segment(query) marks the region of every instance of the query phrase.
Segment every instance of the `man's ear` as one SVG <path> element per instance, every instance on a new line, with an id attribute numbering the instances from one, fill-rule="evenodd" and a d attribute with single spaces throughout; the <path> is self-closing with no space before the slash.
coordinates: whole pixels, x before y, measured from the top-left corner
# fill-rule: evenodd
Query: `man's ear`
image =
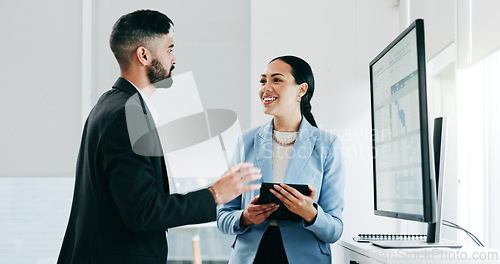
<path id="1" fill-rule="evenodd" d="M 136 59 L 144 66 L 147 66 L 150 62 L 151 55 L 148 49 L 144 47 L 141 46 L 137 48 L 135 54 Z"/>

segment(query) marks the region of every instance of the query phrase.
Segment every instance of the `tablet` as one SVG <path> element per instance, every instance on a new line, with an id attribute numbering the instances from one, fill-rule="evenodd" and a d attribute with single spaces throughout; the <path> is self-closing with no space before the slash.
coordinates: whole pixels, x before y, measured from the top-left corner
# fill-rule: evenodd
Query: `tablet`
<path id="1" fill-rule="evenodd" d="M 279 183 L 262 183 L 260 190 L 260 196 L 256 204 L 266 204 L 271 203 L 278 204 L 279 208 L 268 217 L 268 219 L 285 220 L 294 221 L 298 222 L 302 221 L 302 217 L 288 210 L 284 204 L 273 194 L 268 190 L 274 189 L 273 185 L 279 185 Z M 304 195 L 308 196 L 311 194 L 311 190 L 309 189 L 308 185 L 296 184 L 286 184 L 295 189 Z"/>

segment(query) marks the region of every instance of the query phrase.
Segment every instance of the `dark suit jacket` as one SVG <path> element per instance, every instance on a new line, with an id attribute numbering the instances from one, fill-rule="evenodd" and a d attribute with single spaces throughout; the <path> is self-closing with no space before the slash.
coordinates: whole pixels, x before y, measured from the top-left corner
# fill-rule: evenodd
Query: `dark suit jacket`
<path id="1" fill-rule="evenodd" d="M 136 89 L 125 79 L 119 78 L 111 90 L 103 94 L 89 115 L 84 128 L 77 164 L 75 187 L 71 212 L 69 221 L 59 257 L 58 263 L 92 263 L 105 264 L 118 263 L 165 264 L 168 250 L 165 233 L 167 228 L 188 224 L 212 221 L 216 220 L 216 206 L 210 191 L 205 189 L 182 195 L 178 194 L 169 194 L 167 176 L 163 158 L 157 155 L 162 150 L 151 116 Z M 129 134 L 132 125 L 149 132 L 132 145 Z M 131 116 L 138 118 L 132 121 Z"/>

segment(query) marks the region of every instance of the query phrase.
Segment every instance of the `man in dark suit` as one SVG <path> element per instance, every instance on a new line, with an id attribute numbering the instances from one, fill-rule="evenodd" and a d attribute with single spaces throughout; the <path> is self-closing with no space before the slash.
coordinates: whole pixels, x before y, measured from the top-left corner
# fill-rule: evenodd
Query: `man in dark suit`
<path id="1" fill-rule="evenodd" d="M 121 76 L 110 91 L 103 94 L 89 115 L 84 128 L 78 159 L 74 195 L 69 222 L 57 263 L 92 263 L 105 264 L 116 263 L 165 264 L 168 250 L 165 232 L 166 228 L 216 220 L 216 206 L 230 201 L 244 192 L 256 189 L 260 186 L 245 184 L 261 177 L 260 170 L 247 163 L 239 164 L 224 173 L 221 178 L 208 188 L 184 194 L 170 194 L 165 164 L 162 156 L 162 150 L 152 114 L 153 110 L 148 107 L 148 98 L 156 89 L 152 84 L 170 76 L 175 64 L 171 32 L 173 25 L 172 21 L 159 11 L 141 10 L 122 16 L 114 25 L 110 40 L 110 46 L 120 66 Z"/>

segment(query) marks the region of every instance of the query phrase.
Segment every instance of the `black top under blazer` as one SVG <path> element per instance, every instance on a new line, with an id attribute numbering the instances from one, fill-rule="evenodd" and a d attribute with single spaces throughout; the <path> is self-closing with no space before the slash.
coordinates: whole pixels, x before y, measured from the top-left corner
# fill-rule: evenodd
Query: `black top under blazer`
<path id="1" fill-rule="evenodd" d="M 73 201 L 69 221 L 57 263 L 90 263 L 107 264 L 118 263 L 165 264 L 168 250 L 165 232 L 167 228 L 183 225 L 212 221 L 216 220 L 216 205 L 210 191 L 205 189 L 185 194 L 169 194 L 168 181 L 164 160 L 156 153 L 162 153 L 157 132 L 150 114 L 136 88 L 124 78 L 119 78 L 111 90 L 102 95 L 90 113 L 84 128 L 78 158 Z M 147 124 L 147 134 L 137 140 L 139 146 L 132 146 L 126 121 L 137 126 Z M 130 116 L 143 117 L 136 123 L 131 123 Z"/>

